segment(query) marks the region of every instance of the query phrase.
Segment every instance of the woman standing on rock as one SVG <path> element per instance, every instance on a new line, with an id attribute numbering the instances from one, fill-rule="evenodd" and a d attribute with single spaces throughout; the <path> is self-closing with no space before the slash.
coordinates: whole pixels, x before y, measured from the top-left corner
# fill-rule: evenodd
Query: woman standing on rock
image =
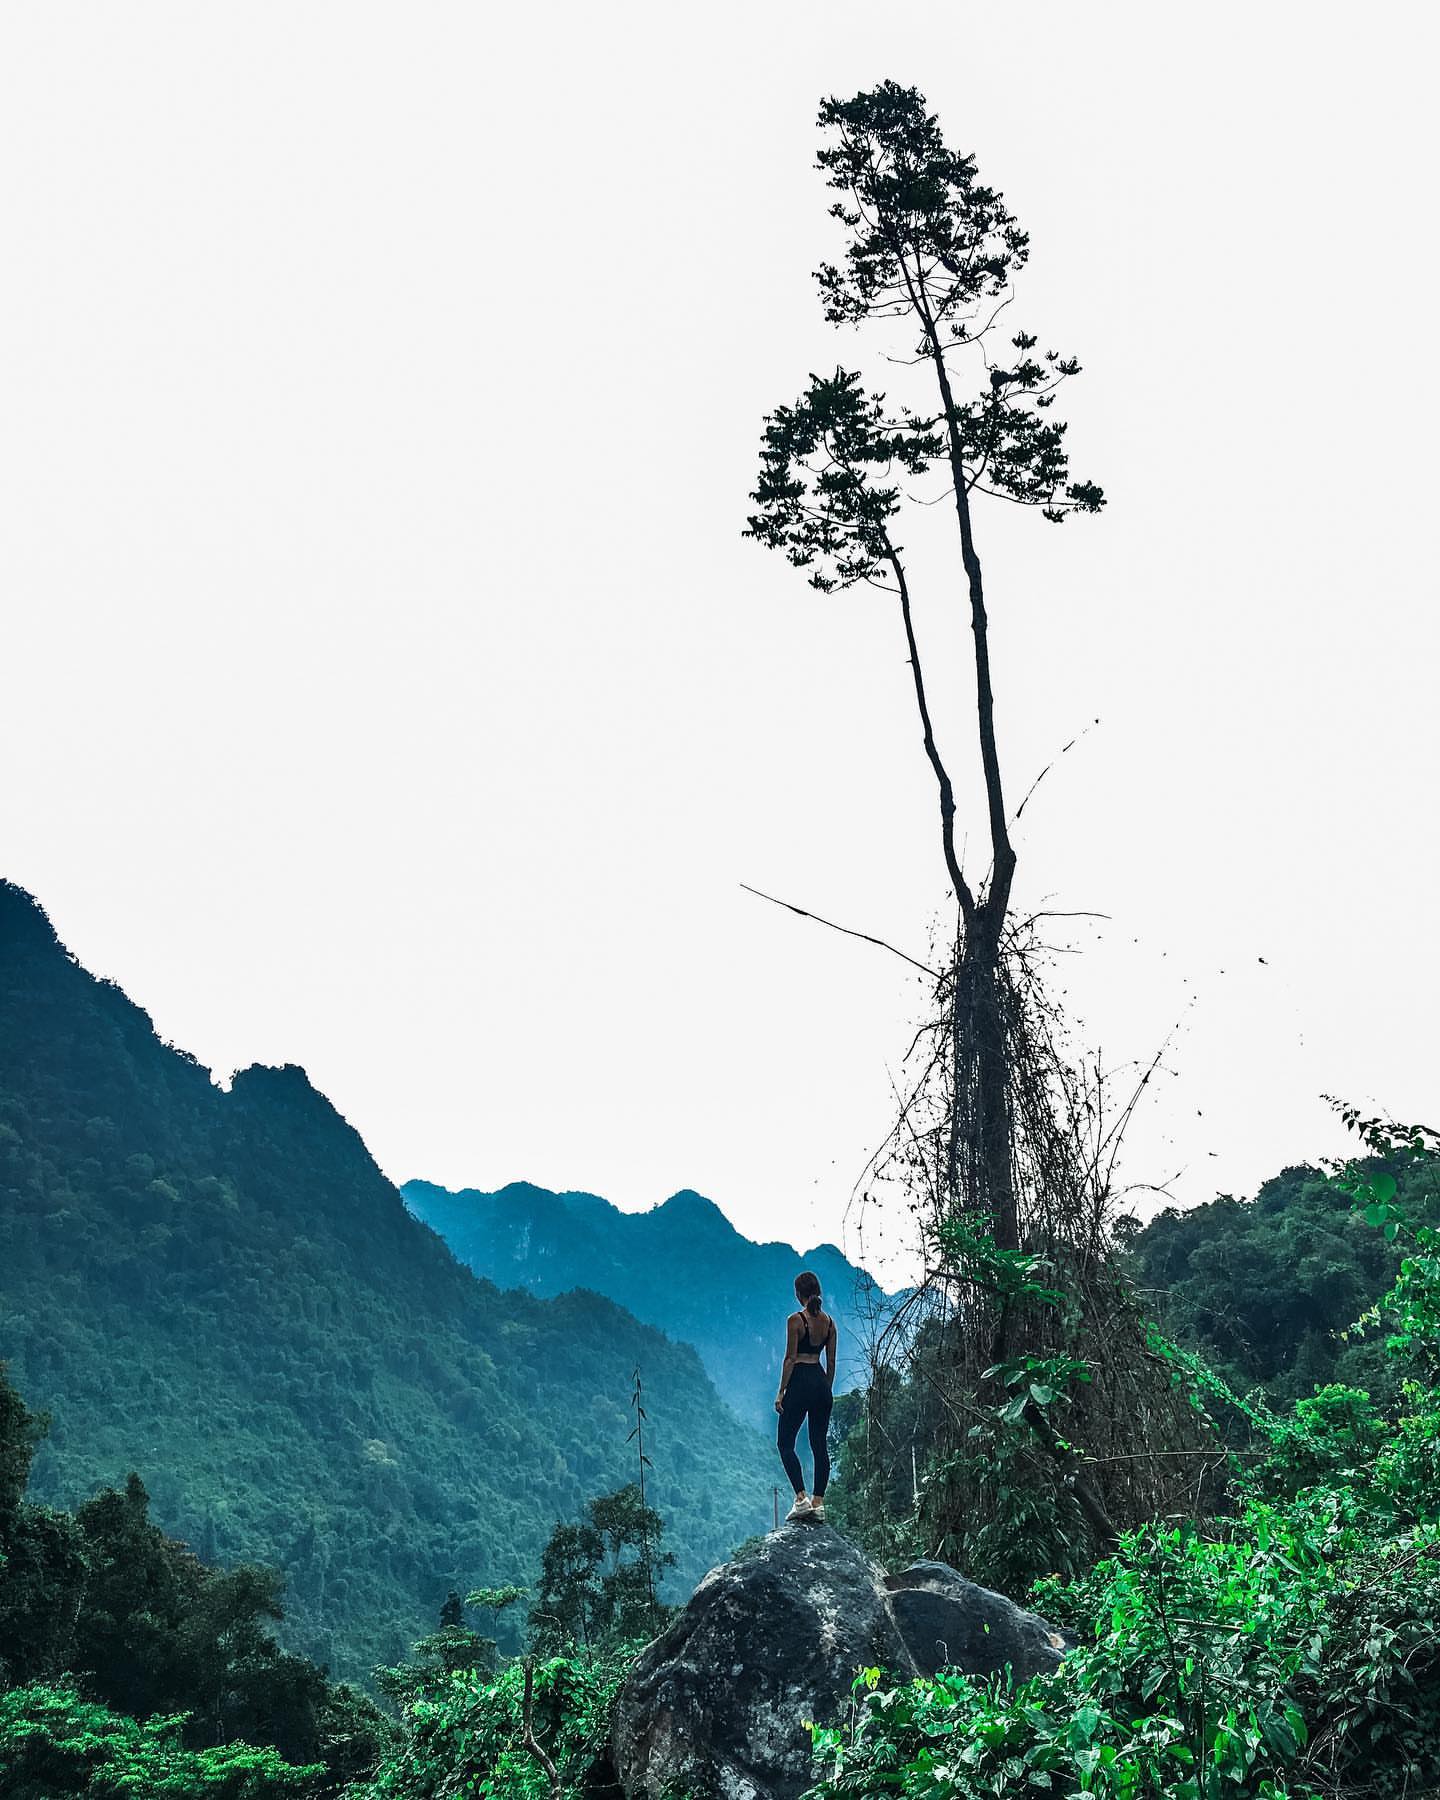
<path id="1" fill-rule="evenodd" d="M 828 1482 L 830 1463 L 827 1442 L 836 1364 L 836 1324 L 822 1309 L 820 1280 L 810 1271 L 802 1271 L 795 1279 L 795 1294 L 803 1309 L 788 1318 L 785 1356 L 775 1406 L 779 1419 L 777 1442 L 782 1462 L 795 1492 L 795 1500 L 786 1520 L 824 1520 L 824 1496 Z M 807 1419 L 814 1469 L 812 1494 L 807 1495 L 795 1446 L 801 1422 Z M 823 1352 L 827 1365 L 822 1371 L 820 1359 Z"/>

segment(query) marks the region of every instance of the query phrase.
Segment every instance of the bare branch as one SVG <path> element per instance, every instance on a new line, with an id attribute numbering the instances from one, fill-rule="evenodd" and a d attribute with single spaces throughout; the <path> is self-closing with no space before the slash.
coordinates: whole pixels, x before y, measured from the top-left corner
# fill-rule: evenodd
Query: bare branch
<path id="1" fill-rule="evenodd" d="M 1030 786 L 1016 810 L 1011 823 L 1017 823 L 1027 804 L 1040 784 L 1057 762 L 1101 721 L 1096 717 L 1091 725 L 1086 727 L 1062 747 L 1056 755 L 1040 772 Z"/>
<path id="2" fill-rule="evenodd" d="M 938 972 L 887 942 L 867 933 L 840 925 L 797 905 L 770 895 L 746 883 L 740 882 L 742 889 L 781 907 L 842 933 L 884 948 L 922 972 L 938 979 Z"/>

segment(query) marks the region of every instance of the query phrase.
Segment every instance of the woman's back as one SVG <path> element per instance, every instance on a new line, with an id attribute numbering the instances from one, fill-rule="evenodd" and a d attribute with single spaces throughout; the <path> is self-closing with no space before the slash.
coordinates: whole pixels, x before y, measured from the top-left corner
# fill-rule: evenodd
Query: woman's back
<path id="1" fill-rule="evenodd" d="M 797 1316 L 800 1322 L 800 1335 L 797 1350 L 800 1355 L 810 1354 L 818 1357 L 824 1350 L 834 1330 L 834 1323 L 830 1316 L 822 1311 L 813 1315 L 806 1309 L 802 1309 Z"/>

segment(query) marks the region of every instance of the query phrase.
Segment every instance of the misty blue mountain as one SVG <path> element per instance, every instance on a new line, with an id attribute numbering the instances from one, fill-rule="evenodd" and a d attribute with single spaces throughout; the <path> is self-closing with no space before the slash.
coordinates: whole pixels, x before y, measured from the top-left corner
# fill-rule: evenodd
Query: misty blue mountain
<path id="1" fill-rule="evenodd" d="M 786 1314 L 794 1309 L 793 1279 L 803 1266 L 817 1273 L 840 1331 L 839 1389 L 863 1384 L 873 1320 L 887 1298 L 870 1276 L 828 1243 L 800 1253 L 786 1243 L 756 1243 L 742 1236 L 713 1202 L 690 1190 L 681 1191 L 650 1211 L 629 1214 L 589 1192 L 558 1193 L 520 1181 L 491 1192 L 468 1189 L 457 1192 L 414 1179 L 400 1189 L 412 1212 L 439 1233 L 468 1267 L 500 1286 L 551 1298 L 579 1288 L 601 1293 L 671 1337 L 695 1345 L 715 1386 L 737 1413 L 770 1431 Z"/>

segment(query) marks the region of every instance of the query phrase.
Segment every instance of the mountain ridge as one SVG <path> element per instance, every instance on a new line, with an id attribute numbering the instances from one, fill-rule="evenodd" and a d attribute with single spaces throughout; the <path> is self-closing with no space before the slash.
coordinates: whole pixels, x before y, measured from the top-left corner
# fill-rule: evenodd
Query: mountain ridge
<path id="1" fill-rule="evenodd" d="M 771 1516 L 772 1452 L 721 1403 L 696 1354 L 597 1293 L 550 1298 L 500 1290 L 462 1265 L 378 1170 L 360 1134 L 295 1064 L 251 1065 L 222 1089 L 195 1058 L 160 1041 L 149 1015 L 117 985 L 92 976 L 61 943 L 38 901 L 0 881 L 0 1350 L 25 1401 L 53 1419 L 35 1466 L 35 1497 L 72 1504 L 137 1469 L 151 1491 L 156 1520 L 211 1561 L 262 1560 L 283 1568 L 289 1583 L 287 1641 L 349 1675 L 395 1659 L 432 1622 L 447 1588 L 531 1581 L 551 1525 L 634 1476 L 634 1445 L 626 1446 L 632 1370 L 644 1370 L 652 1491 L 680 1557 L 675 1581 L 686 1584 Z"/>
<path id="2" fill-rule="evenodd" d="M 568 1208 L 579 1205 L 630 1219 L 645 1218 L 695 1203 L 700 1216 L 712 1216 L 722 1221 L 727 1232 L 760 1249 L 782 1249 L 803 1261 L 809 1256 L 824 1255 L 843 1260 L 863 1275 L 862 1265 L 850 1264 L 842 1248 L 827 1239 L 800 1253 L 785 1239 L 752 1239 L 739 1229 L 718 1202 L 691 1188 L 681 1188 L 646 1207 L 625 1208 L 587 1189 L 551 1189 L 522 1177 L 490 1190 L 470 1188 L 450 1189 L 419 1177 L 397 1184 L 403 1197 L 407 1188 L 445 1192 L 456 1198 L 479 1195 L 490 1198 L 529 1197 L 558 1200 Z"/>
<path id="3" fill-rule="evenodd" d="M 524 1180 L 494 1190 L 450 1189 L 422 1180 L 408 1180 L 399 1189 L 407 1205 L 476 1272 L 501 1287 L 552 1296 L 577 1287 L 604 1294 L 679 1341 L 694 1343 L 716 1388 L 736 1412 L 768 1431 L 773 1428 L 772 1405 L 784 1343 L 784 1319 L 793 1306 L 793 1277 L 804 1265 L 814 1268 L 839 1327 L 840 1367 L 837 1383 L 842 1389 L 862 1378 L 870 1315 L 888 1302 L 877 1282 L 830 1243 L 799 1252 L 781 1240 L 760 1243 L 743 1236 L 715 1201 L 684 1188 L 648 1209 L 627 1212 L 586 1190 L 555 1191 Z"/>

